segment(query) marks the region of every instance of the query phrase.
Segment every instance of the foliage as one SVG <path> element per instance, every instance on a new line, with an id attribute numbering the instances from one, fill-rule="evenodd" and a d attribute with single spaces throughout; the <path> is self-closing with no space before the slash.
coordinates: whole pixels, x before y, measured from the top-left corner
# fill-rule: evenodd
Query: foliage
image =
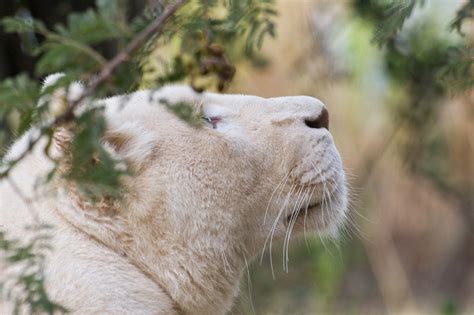
<path id="1" fill-rule="evenodd" d="M 198 1 L 192 1 L 185 12 L 183 11 L 177 18 L 175 27 L 170 27 L 170 31 L 164 36 L 169 40 L 174 38 L 174 55 L 172 59 L 172 63 L 167 65 L 167 70 L 164 75 L 158 76 L 157 80 L 160 85 L 166 82 L 181 80 L 186 77 L 190 77 L 191 84 L 196 90 L 201 91 L 207 87 L 215 85 L 219 91 L 225 89 L 235 74 L 235 69 L 229 59 L 229 50 L 238 50 L 241 55 L 251 58 L 255 55 L 255 48 L 260 48 L 266 35 L 275 36 L 275 26 L 272 20 L 276 13 L 270 0 L 240 0 L 222 1 L 213 0 L 207 1 L 208 5 L 200 5 Z"/>
<path id="2" fill-rule="evenodd" d="M 380 47 L 385 47 L 387 54 L 393 56 L 397 55 L 407 60 L 406 63 L 410 63 L 410 59 L 414 58 L 422 62 L 431 61 L 429 57 L 418 56 L 420 44 L 429 43 L 431 34 L 423 31 L 428 25 L 420 26 L 409 32 L 410 39 L 406 39 L 407 32 L 404 28 L 404 24 L 412 15 L 417 6 L 422 7 L 426 1 L 420 0 L 405 0 L 401 1 L 387 0 L 354 0 L 353 4 L 356 10 L 363 16 L 370 19 L 374 24 L 374 32 L 373 41 Z M 432 55 L 437 54 L 439 60 L 433 64 L 430 70 L 434 79 L 433 84 L 452 92 L 464 91 L 474 85 L 474 58 L 473 43 L 466 38 L 463 42 L 452 44 L 444 42 L 439 42 L 440 34 L 436 34 L 434 40 L 442 46 L 431 45 L 433 52 L 427 52 Z M 446 26 L 449 31 L 457 30 L 462 35 L 462 25 L 468 20 L 474 18 L 474 1 L 470 0 L 460 8 L 450 24 Z M 413 69 L 419 69 L 412 63 L 409 68 L 396 69 L 397 73 L 405 73 L 409 76 L 415 73 Z M 391 63 L 391 56 L 386 60 Z"/>
<path id="3" fill-rule="evenodd" d="M 425 175 L 430 178 L 440 187 L 444 189 L 448 186 L 443 165 L 447 152 L 442 149 L 445 141 L 440 134 L 435 132 L 436 137 L 432 136 L 434 127 L 445 96 L 465 91 L 474 86 L 474 56 L 473 43 L 468 36 L 459 36 L 455 31 L 462 35 L 462 26 L 468 19 L 472 19 L 474 2 L 470 0 L 460 7 L 455 17 L 440 32 L 434 23 L 440 23 L 429 18 L 413 15 L 416 7 L 422 8 L 424 1 L 392 1 L 358 0 L 353 3 L 358 12 L 372 21 L 375 29 L 373 39 L 379 46 L 384 48 L 386 69 L 392 80 L 400 86 L 404 87 L 407 93 L 407 101 L 393 108 L 396 126 L 404 131 L 402 145 L 406 161 L 411 170 Z M 405 22 L 411 18 L 411 27 L 406 27 Z"/>
<path id="4" fill-rule="evenodd" d="M 101 142 L 101 138 L 106 129 L 106 122 L 103 115 L 103 108 L 95 108 L 87 111 L 77 118 L 72 131 L 74 137 L 71 146 L 71 155 L 65 177 L 75 183 L 83 195 L 94 201 L 98 200 L 103 196 L 115 198 L 119 198 L 121 194 L 120 189 L 120 178 L 128 172 L 120 168 L 120 162 L 110 155 Z M 89 128 L 92 123 L 96 128 Z"/>
<path id="5" fill-rule="evenodd" d="M 66 312 L 67 310 L 53 302 L 49 300 L 44 284 L 45 275 L 43 269 L 46 252 L 50 250 L 49 245 L 49 226 L 40 226 L 35 229 L 34 237 L 27 243 L 23 244 L 19 241 L 6 238 L 5 232 L 0 231 L 0 249 L 5 257 L 5 261 L 11 266 L 19 267 L 17 272 L 9 279 L 4 284 L 7 297 L 15 302 L 15 314 L 26 312 L 33 313 L 42 313 L 53 314 L 59 312 Z"/>
<path id="6" fill-rule="evenodd" d="M 229 83 L 236 71 L 226 54 L 226 46 L 235 45 L 242 39 L 244 42 L 242 52 L 247 55 L 253 52 L 255 47 L 260 47 L 266 34 L 274 35 L 274 25 L 270 18 L 276 14 L 270 1 L 245 0 L 247 1 L 192 1 L 186 4 L 186 8 L 176 13 L 174 17 L 167 22 L 161 33 L 162 38 L 158 40 L 159 34 L 155 34 L 141 45 L 139 53 L 133 58 L 129 57 L 116 68 L 116 73 L 107 77 L 107 84 L 99 84 L 91 93 L 93 97 L 126 92 L 137 87 L 140 78 L 146 75 L 146 69 L 142 61 L 148 57 L 158 44 L 165 44 L 174 41 L 179 42 L 178 54 L 169 56 L 167 63 L 169 71 L 157 73 L 154 78 L 155 86 L 188 78 L 199 92 L 208 86 L 194 84 L 199 77 L 216 75 L 216 86 L 220 91 Z M 32 53 L 39 57 L 36 69 L 38 75 L 61 71 L 66 71 L 66 76 L 53 87 L 38 94 L 35 83 L 24 75 L 14 79 L 9 79 L 1 84 L 0 97 L 2 119 L 11 119 L 15 111 L 21 115 L 20 122 L 14 133 L 21 134 L 31 126 L 41 122 L 38 110 L 47 112 L 47 108 L 36 109 L 35 105 L 39 97 L 44 97 L 61 87 L 65 87 L 74 80 L 90 81 L 94 75 L 107 66 L 107 60 L 98 50 L 99 45 L 113 40 L 117 48 L 123 48 L 157 16 L 163 13 L 164 7 L 157 6 L 152 15 L 149 10 L 128 22 L 125 12 L 126 1 L 97 0 L 96 9 L 89 9 L 84 12 L 74 13 L 69 16 L 65 25 L 57 24 L 51 31 L 40 21 L 18 17 L 8 17 L 2 21 L 5 31 L 35 36 L 40 35 L 43 39 L 32 49 Z M 94 183 L 93 186 L 104 187 L 98 191 L 112 192 L 122 174 L 116 171 L 116 161 L 107 155 L 106 151 L 102 150 L 100 140 L 106 125 L 99 110 L 87 111 L 79 117 L 74 117 L 70 108 L 68 113 L 58 118 L 54 122 L 42 127 L 42 133 L 51 137 L 57 127 L 66 123 L 76 136 L 72 146 L 72 161 L 80 162 L 77 169 L 69 170 L 68 179 L 82 183 Z M 92 156 L 99 157 L 100 163 L 92 164 L 80 161 L 91 161 Z M 12 168 L 17 161 L 10 161 L 7 167 Z M 115 174 L 115 176 L 97 176 L 100 174 Z M 78 104 L 69 104 L 72 108 Z"/>
<path id="7" fill-rule="evenodd" d="M 5 32 L 18 34 L 23 46 L 37 59 L 35 70 L 36 75 L 42 77 L 49 73 L 64 72 L 65 76 L 52 85 L 40 91 L 36 80 L 24 74 L 0 82 L 0 122 L 7 124 L 9 128 L 1 128 L 0 133 L 3 138 L 21 135 L 34 126 L 39 130 L 39 135 L 31 139 L 28 149 L 13 160 L 2 160 L 0 179 L 7 180 L 11 170 L 32 150 L 41 137 L 47 137 L 50 143 L 60 127 L 72 134 L 72 141 L 67 147 L 68 167 L 61 169 L 59 164 L 46 180 L 59 176 L 72 183 L 87 197 L 92 201 L 120 196 L 122 188 L 120 184 L 122 177 L 131 174 L 104 146 L 103 137 L 106 127 L 102 107 L 87 107 L 79 113 L 75 110 L 79 105 L 108 95 L 125 93 L 137 89 L 144 77 L 153 88 L 175 81 L 188 81 L 198 91 L 214 87 L 221 91 L 228 86 L 235 73 L 234 58 L 252 58 L 267 35 L 275 36 L 273 18 L 276 14 L 271 0 L 195 0 L 157 1 L 155 5 L 149 5 L 140 15 L 132 17 L 127 15 L 127 7 L 131 5 L 131 1 L 121 0 L 97 0 L 94 8 L 70 14 L 65 24 L 59 24 L 49 27 L 42 21 L 20 14 L 2 19 L 1 24 Z M 5 234 L 0 231 L 0 250 L 5 253 L 9 264 L 24 264 L 28 266 L 16 284 L 27 298 L 16 301 L 19 311 L 25 301 L 31 312 L 63 312 L 60 307 L 48 301 L 43 284 L 43 254 L 36 254 L 36 246 L 43 246 L 47 240 L 42 232 L 30 243 L 23 245 L 16 241 L 7 239 Z M 172 104 L 162 99 L 161 104 L 196 128 L 202 121 L 201 114 L 186 103 Z M 149 65 L 159 47 L 175 47 L 173 51 L 160 59 L 164 67 L 157 69 L 150 69 Z M 68 94 L 70 83 L 77 80 L 85 82 L 85 91 L 76 99 L 70 100 Z M 61 98 L 65 106 L 61 109 L 53 108 L 50 101 L 54 96 Z M 111 59 L 107 56 L 112 48 L 116 56 Z"/>
<path id="8" fill-rule="evenodd" d="M 412 13 L 417 4 L 422 4 L 424 1 L 416 0 L 404 0 L 400 1 L 390 1 L 384 4 L 382 8 L 383 14 L 384 19 L 379 22 L 376 29 L 373 40 L 379 45 L 381 46 L 385 44 L 396 36 L 397 32 L 400 31 L 404 23 L 407 19 Z"/>
<path id="9" fill-rule="evenodd" d="M 204 118 L 201 110 L 197 110 L 192 107 L 188 104 L 184 102 L 180 102 L 173 104 L 169 103 L 166 99 L 161 99 L 160 102 L 162 104 L 172 112 L 178 117 L 186 122 L 191 126 L 196 128 L 201 127 L 203 119 Z"/>
<path id="10" fill-rule="evenodd" d="M 474 47 L 472 47 L 473 43 L 471 43 L 471 46 L 452 48 L 448 56 L 448 61 L 445 67 L 440 71 L 439 76 L 441 80 L 445 80 L 448 86 L 453 86 L 461 90 L 466 90 L 470 87 L 474 86 Z M 462 26 L 465 21 L 470 19 L 474 21 L 474 0 L 469 0 L 459 9 L 456 16 L 450 26 L 450 30 L 455 30 L 461 35 L 465 36 L 462 30 Z"/>
<path id="11" fill-rule="evenodd" d="M 451 88 L 454 92 L 459 91 L 467 91 L 470 87 L 474 86 L 474 47 L 450 47 L 446 52 L 446 61 L 442 68 L 437 73 L 437 79 L 444 87 Z"/>
<path id="12" fill-rule="evenodd" d="M 455 18 L 450 25 L 451 29 L 455 29 L 461 34 L 463 34 L 462 30 L 462 26 L 466 19 L 474 19 L 474 0 L 469 0 L 459 9 Z"/>
<path id="13" fill-rule="evenodd" d="M 33 119 L 35 107 L 39 97 L 39 88 L 37 82 L 29 79 L 25 74 L 21 74 L 16 77 L 4 80 L 5 81 L 0 82 L 0 117 L 11 117 L 15 115 L 19 116 L 19 123 L 16 132 L 21 134 L 29 128 Z"/>

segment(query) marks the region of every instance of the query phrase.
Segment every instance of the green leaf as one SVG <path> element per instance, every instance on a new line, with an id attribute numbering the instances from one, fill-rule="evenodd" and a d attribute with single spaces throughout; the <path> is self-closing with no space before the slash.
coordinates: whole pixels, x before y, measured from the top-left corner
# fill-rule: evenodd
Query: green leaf
<path id="1" fill-rule="evenodd" d="M 65 175 L 66 178 L 74 182 L 82 193 L 87 197 L 93 201 L 97 201 L 104 197 L 108 197 L 119 198 L 123 193 L 120 189 L 121 176 L 129 174 L 126 170 L 122 170 L 117 167 L 120 161 L 110 155 L 110 154 L 104 147 L 102 143 L 103 136 L 106 129 L 106 122 L 103 116 L 103 108 L 95 108 L 85 112 L 77 119 L 75 127 L 73 131 L 74 137 L 71 149 L 71 153 L 70 168 Z"/>
<path id="2" fill-rule="evenodd" d="M 184 102 L 173 103 L 169 103 L 166 99 L 160 99 L 159 102 L 164 105 L 173 113 L 178 117 L 192 126 L 198 128 L 202 126 L 202 116 L 203 116 L 202 112 L 196 109 L 196 107 Z"/>
<path id="3" fill-rule="evenodd" d="M 406 20 L 412 13 L 414 9 L 417 4 L 423 4 L 423 0 L 390 0 L 385 5 L 383 10 L 385 18 L 378 23 L 376 30 L 373 37 L 373 41 L 380 46 L 385 45 L 389 40 L 393 39 L 396 34 L 403 26 Z"/>
<path id="4" fill-rule="evenodd" d="M 47 30 L 43 22 L 34 19 L 21 17 L 6 17 L 1 20 L 0 23 L 4 28 L 5 32 L 10 33 L 28 33 L 35 32 L 42 33 Z"/>
<path id="5" fill-rule="evenodd" d="M 448 52 L 448 56 L 446 64 L 438 71 L 436 75 L 440 83 L 448 90 L 452 92 L 460 92 L 465 91 L 474 86 L 474 48 L 458 47 L 451 47 Z"/>
<path id="6" fill-rule="evenodd" d="M 464 35 L 462 31 L 462 26 L 463 22 L 467 19 L 474 19 L 474 0 L 470 0 L 464 4 L 457 12 L 455 19 L 451 22 L 450 27 L 451 31 L 452 30 L 456 29 L 459 34 Z"/>
<path id="7" fill-rule="evenodd" d="M 35 30 L 32 20 L 23 18 L 13 17 L 7 17 L 1 20 L 1 24 L 3 25 L 5 32 L 10 33 L 17 33 L 34 32 Z"/>
<path id="8" fill-rule="evenodd" d="M 24 244 L 15 239 L 8 239 L 4 232 L 0 231 L 0 250 L 5 252 L 7 261 L 17 264 L 18 276 L 14 279 L 10 279 L 14 285 L 6 290 L 5 286 L 0 286 L 0 291 L 5 294 L 8 298 L 13 300 L 15 307 L 14 313 L 43 313 L 48 314 L 67 313 L 66 309 L 50 300 L 45 288 L 44 261 L 46 252 L 51 250 L 48 244 L 50 241 L 50 226 L 43 225 L 29 229 L 35 234 L 31 240 Z"/>

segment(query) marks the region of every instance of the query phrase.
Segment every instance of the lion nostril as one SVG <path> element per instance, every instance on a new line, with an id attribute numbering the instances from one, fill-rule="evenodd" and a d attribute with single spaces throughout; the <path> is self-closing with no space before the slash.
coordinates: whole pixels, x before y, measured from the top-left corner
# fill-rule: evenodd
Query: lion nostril
<path id="1" fill-rule="evenodd" d="M 313 128 L 318 128 L 316 129 L 324 128 L 329 130 L 329 114 L 326 108 L 323 108 L 318 118 L 314 119 L 305 119 L 305 123 L 308 127 Z"/>

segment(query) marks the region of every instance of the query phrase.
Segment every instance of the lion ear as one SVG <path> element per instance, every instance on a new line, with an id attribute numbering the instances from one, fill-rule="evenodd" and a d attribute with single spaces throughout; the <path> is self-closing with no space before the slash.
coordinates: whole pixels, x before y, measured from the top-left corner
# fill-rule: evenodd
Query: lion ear
<path id="1" fill-rule="evenodd" d="M 130 136 L 124 133 L 118 132 L 111 132 L 107 131 L 102 139 L 102 145 L 105 150 L 114 158 L 118 158 L 120 152 L 122 152 L 125 147 L 125 144 L 130 140 Z M 53 148 L 53 152 L 55 157 L 60 157 L 69 151 L 73 141 L 74 135 L 72 131 L 65 127 L 59 127 L 54 133 L 52 138 Z"/>
<path id="2" fill-rule="evenodd" d="M 153 133 L 147 129 L 141 124 L 135 122 L 125 121 L 117 122 L 113 119 L 107 120 L 107 129 L 102 139 L 103 146 L 112 156 L 124 161 L 135 170 L 139 170 L 145 166 L 151 155 L 155 153 L 157 149 L 157 140 Z M 38 106 L 48 103 L 48 116 L 47 120 L 51 120 L 63 114 L 69 104 L 78 98 L 83 93 L 85 86 L 79 82 L 73 82 L 65 87 L 59 87 L 47 95 L 43 96 Z M 73 140 L 73 133 L 65 127 L 61 127 L 54 132 L 53 139 L 53 156 L 59 157 L 64 155 L 68 150 Z M 43 91 L 49 87 L 56 85 L 61 78 L 65 77 L 64 73 L 56 73 L 45 78 L 42 89 Z M 79 113 L 82 108 L 78 108 Z"/>
<path id="3" fill-rule="evenodd" d="M 45 107 L 45 109 L 42 113 L 44 121 L 49 123 L 66 112 L 70 103 L 79 98 L 85 88 L 83 84 L 79 82 L 73 82 L 66 86 L 60 86 L 59 81 L 66 76 L 64 73 L 57 73 L 46 76 L 41 89 L 44 93 L 48 88 L 52 88 L 56 85 L 58 85 L 53 91 L 41 97 L 38 103 L 38 107 Z M 64 127 L 60 127 L 53 133 L 53 156 L 61 156 L 71 144 L 73 136 L 71 131 Z"/>
<path id="4" fill-rule="evenodd" d="M 38 107 L 47 106 L 47 115 L 46 120 L 49 121 L 63 114 L 67 111 L 69 104 L 80 98 L 86 87 L 81 83 L 77 81 L 70 83 L 66 86 L 62 86 L 59 83 L 60 79 L 65 78 L 65 73 L 56 73 L 48 76 L 43 80 L 42 92 L 45 92 L 49 88 L 54 88 L 54 90 L 40 98 L 38 105 Z M 59 85 L 56 88 L 55 85 Z"/>
<path id="5" fill-rule="evenodd" d="M 134 171 L 139 171 L 145 167 L 150 159 L 158 151 L 158 141 L 152 132 L 148 130 L 143 126 L 134 122 L 126 122 L 116 126 L 110 125 L 104 137 L 104 146 L 114 155 L 120 159 L 125 161 Z"/>

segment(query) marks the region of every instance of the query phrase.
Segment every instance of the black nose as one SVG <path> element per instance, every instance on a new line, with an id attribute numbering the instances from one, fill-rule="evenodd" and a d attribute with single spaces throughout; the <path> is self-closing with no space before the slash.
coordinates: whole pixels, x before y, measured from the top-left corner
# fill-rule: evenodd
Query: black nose
<path id="1" fill-rule="evenodd" d="M 323 108 L 319 116 L 315 119 L 306 119 L 305 122 L 306 125 L 311 128 L 318 128 L 316 129 L 324 128 L 328 130 L 329 130 L 329 114 L 326 108 Z"/>

